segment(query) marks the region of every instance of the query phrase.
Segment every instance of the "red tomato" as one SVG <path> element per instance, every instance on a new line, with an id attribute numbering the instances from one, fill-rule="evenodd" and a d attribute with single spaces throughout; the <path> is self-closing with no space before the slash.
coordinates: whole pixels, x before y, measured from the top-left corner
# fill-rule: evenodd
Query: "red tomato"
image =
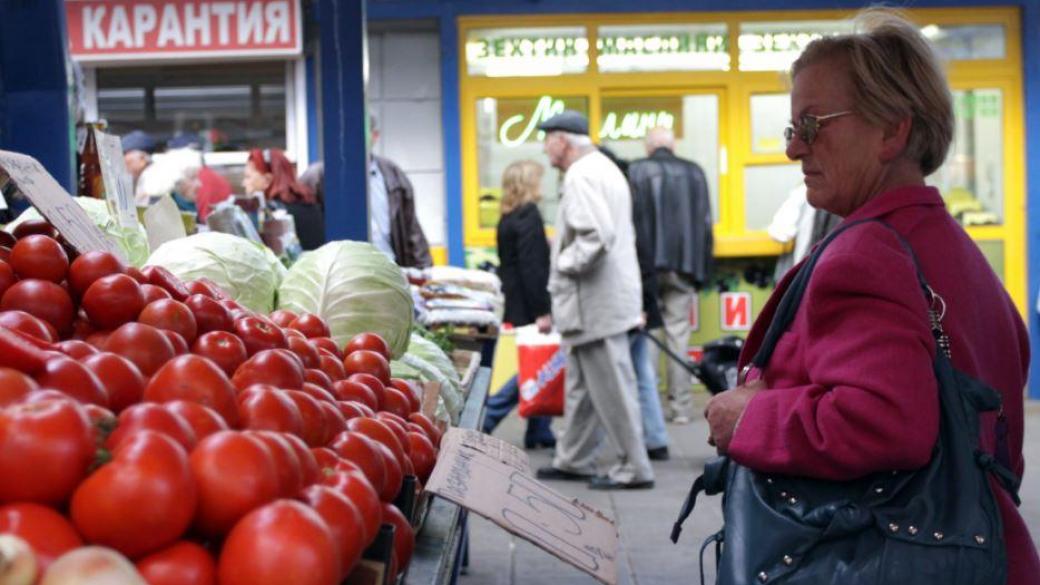
<path id="1" fill-rule="evenodd" d="M 149 585 L 217 585 L 215 558 L 205 548 L 193 542 L 182 540 L 166 548 L 151 554 L 137 561 L 136 568 Z"/>
<path id="2" fill-rule="evenodd" d="M 354 402 L 338 401 L 336 405 L 347 421 L 353 418 L 374 416 L 374 411 L 363 404 L 359 402 Z"/>
<path id="3" fill-rule="evenodd" d="M 39 571 L 42 575 L 51 563 L 64 553 L 83 545 L 82 541 L 68 520 L 52 508 L 32 503 L 16 503 L 0 507 L 0 533 L 10 533 L 23 539 L 29 544 L 39 564 Z"/>
<path id="4" fill-rule="evenodd" d="M 100 251 L 91 251 L 82 254 L 72 262 L 68 275 L 68 281 L 70 288 L 75 295 L 82 296 L 93 282 L 103 277 L 116 274 L 125 274 L 127 270 L 125 263 L 112 253 Z"/>
<path id="5" fill-rule="evenodd" d="M 318 401 L 306 393 L 298 390 L 284 390 L 285 394 L 294 401 L 301 413 L 303 424 L 300 436 L 310 447 L 323 446 L 326 435 L 325 416 L 324 412 L 321 408 Z"/>
<path id="6" fill-rule="evenodd" d="M 309 449 L 314 455 L 319 467 L 323 472 L 327 469 L 333 469 L 342 459 L 331 448 L 325 447 L 317 447 Z"/>
<path id="7" fill-rule="evenodd" d="M 343 401 L 355 401 L 364 404 L 370 408 L 375 409 L 379 405 L 374 391 L 366 385 L 356 381 L 348 380 L 341 380 L 333 383 L 332 392 L 337 399 Z"/>
<path id="8" fill-rule="evenodd" d="M 363 529 L 364 519 L 358 509 L 345 495 L 329 486 L 314 485 L 304 489 L 297 498 L 306 503 L 318 513 L 330 528 L 340 554 L 341 566 L 341 575 L 347 575 L 359 561 L 367 545 L 363 538 Z"/>
<path id="9" fill-rule="evenodd" d="M 323 444 L 327 444 L 338 434 L 346 430 L 346 418 L 341 412 L 334 401 L 320 401 L 319 405 L 323 411 L 325 418 L 325 426 L 326 434 L 324 438 Z"/>
<path id="10" fill-rule="evenodd" d="M 98 349 L 83 341 L 74 339 L 63 341 L 57 344 L 57 348 L 59 351 L 73 359 L 82 361 L 83 358 L 98 353 Z"/>
<path id="11" fill-rule="evenodd" d="M 184 534 L 191 522 L 197 499 L 197 493 L 186 451 L 173 439 L 161 433 L 146 430 L 129 437 L 114 450 L 112 461 L 98 469 L 77 488 L 71 502 L 70 515 L 76 527 L 88 542 L 111 547 L 132 558 L 156 551 L 173 543 Z"/>
<path id="12" fill-rule="evenodd" d="M 302 333 L 298 331 L 293 329 L 283 328 L 282 330 L 286 337 L 287 341 L 292 338 L 295 338 L 306 341 L 306 337 Z"/>
<path id="13" fill-rule="evenodd" d="M 292 352 L 272 350 L 265 350 L 254 355 L 239 367 L 232 378 L 232 383 L 240 390 L 254 384 L 271 384 L 284 389 L 298 389 L 302 387 L 304 380 L 304 370 Z"/>
<path id="14" fill-rule="evenodd" d="M 190 294 L 188 290 L 180 279 L 165 268 L 153 265 L 144 267 L 141 271 L 149 283 L 160 287 L 167 291 L 175 300 L 184 301 Z"/>
<path id="15" fill-rule="evenodd" d="M 309 342 L 317 348 L 320 349 L 324 349 L 329 352 L 341 362 L 343 357 L 344 357 L 341 349 L 337 346 L 336 342 L 329 337 L 325 336 L 326 337 L 315 337 L 309 338 Z"/>
<path id="16" fill-rule="evenodd" d="M 212 435 L 201 441 L 191 453 L 190 462 L 193 477 L 198 488 L 198 503 L 194 523 L 195 529 L 207 536 L 213 537 L 225 534 L 248 512 L 279 497 L 279 476 L 275 469 L 275 460 L 266 444 L 260 439 L 236 431 L 223 431 Z"/>
<path id="17" fill-rule="evenodd" d="M 93 331 L 86 336 L 84 340 L 85 342 L 102 351 L 104 351 L 104 346 L 107 339 L 111 334 L 111 331 Z"/>
<path id="18" fill-rule="evenodd" d="M 103 350 L 121 355 L 136 365 L 144 376 L 150 377 L 164 364 L 175 357 L 175 350 L 168 338 L 160 330 L 148 325 L 133 323 L 128 323 L 113 331 L 105 340 Z"/>
<path id="19" fill-rule="evenodd" d="M 389 346 L 383 338 L 377 334 L 373 333 L 360 333 L 351 338 L 348 342 L 343 351 L 344 355 L 347 356 L 356 351 L 365 350 L 373 351 L 379 354 L 388 362 L 391 358 L 391 352 Z"/>
<path id="20" fill-rule="evenodd" d="M 390 424 L 385 421 L 374 418 L 355 418 L 347 421 L 348 430 L 359 432 L 384 445 L 390 450 L 393 456 L 400 465 L 406 457 L 405 449 L 397 435 L 397 431 L 391 428 Z"/>
<path id="21" fill-rule="evenodd" d="M 408 420 L 422 427 L 435 447 L 439 447 L 441 438 L 441 432 L 425 414 L 418 412 L 408 414 Z"/>
<path id="22" fill-rule="evenodd" d="M 408 432 L 408 437 L 411 447 L 411 460 L 415 469 L 415 473 L 421 482 L 425 484 L 429 477 L 436 463 L 437 451 L 432 443 L 424 433 L 416 432 Z"/>
<path id="23" fill-rule="evenodd" d="M 402 488 L 404 476 L 403 458 L 398 458 L 396 454 L 388 447 L 382 443 L 376 443 L 377 449 L 383 458 L 386 470 L 386 477 L 383 488 L 380 492 L 380 499 L 384 502 L 392 502 L 396 499 Z"/>
<path id="24" fill-rule="evenodd" d="M 49 400 L 24 404 L 11 405 L 0 410 L 0 479 L 0 502 L 22 501 L 49 504 L 59 504 L 65 501 L 85 475 L 94 458 L 95 451 L 93 430 L 87 415 L 80 406 L 70 401 Z"/>
<path id="25" fill-rule="evenodd" d="M 245 344 L 236 335 L 223 331 L 211 331 L 202 335 L 196 339 L 192 349 L 193 353 L 208 358 L 218 365 L 228 376 L 233 376 L 236 370 L 247 360 L 248 356 Z"/>
<path id="26" fill-rule="evenodd" d="M 278 476 L 279 490 L 279 497 L 293 497 L 303 486 L 303 471 L 299 460 L 294 449 L 281 433 L 269 431 L 246 431 L 247 435 L 254 437 L 266 445 L 275 463 L 274 468 Z"/>
<path id="27" fill-rule="evenodd" d="M 130 276 L 136 280 L 140 284 L 150 284 L 147 278 L 141 271 L 141 270 L 133 266 L 127 266 L 126 274 Z"/>
<path id="28" fill-rule="evenodd" d="M 119 423 L 116 429 L 108 438 L 105 446 L 110 450 L 117 449 L 121 443 L 130 440 L 136 435 L 148 431 L 157 432 L 171 438 L 189 452 L 196 446 L 197 438 L 191 427 L 183 418 L 158 404 L 150 403 L 141 403 L 129 407 L 122 412 L 118 418 Z"/>
<path id="29" fill-rule="evenodd" d="M 422 395 L 417 385 L 410 381 L 399 378 L 391 378 L 389 385 L 399 390 L 405 395 L 409 403 L 409 412 L 418 412 L 421 408 Z"/>
<path id="30" fill-rule="evenodd" d="M 348 375 L 361 374 L 370 374 L 377 378 L 384 386 L 390 383 L 390 367 L 388 361 L 380 354 L 374 351 L 366 350 L 357 350 L 348 354 L 344 359 L 343 363 L 345 371 Z"/>
<path id="31" fill-rule="evenodd" d="M 310 449 L 302 439 L 296 435 L 285 433 L 281 433 L 282 438 L 288 443 L 295 453 L 300 464 L 301 474 L 303 482 L 303 486 L 308 486 L 318 481 L 320 474 L 320 470 L 313 454 Z"/>
<path id="32" fill-rule="evenodd" d="M 252 386 L 240 395 L 238 404 L 239 418 L 242 428 L 257 430 L 268 430 L 296 434 L 302 433 L 303 427 L 303 418 L 295 402 L 281 391 L 271 386 L 255 392 L 249 391 L 258 386 Z"/>
<path id="33" fill-rule="evenodd" d="M 287 341 L 288 349 L 298 356 L 303 363 L 305 368 L 316 368 L 320 367 L 320 355 L 316 349 L 304 339 L 294 336 L 290 336 Z"/>
<path id="34" fill-rule="evenodd" d="M 165 329 L 160 329 L 161 333 L 167 338 L 174 350 L 175 357 L 189 353 L 189 345 L 181 335 L 173 331 Z"/>
<path id="35" fill-rule="evenodd" d="M 45 364 L 44 369 L 35 376 L 36 381 L 41 387 L 58 390 L 84 403 L 90 403 L 108 407 L 109 399 L 102 382 L 91 370 L 71 358 L 63 356 L 57 356 L 48 360 Z"/>
<path id="36" fill-rule="evenodd" d="M 366 546 L 372 542 L 378 534 L 380 526 L 382 522 L 381 503 L 377 492 L 372 486 L 363 473 L 356 471 L 333 470 L 322 477 L 321 484 L 331 487 L 346 496 L 356 507 L 362 516 L 363 538 Z"/>
<path id="37" fill-rule="evenodd" d="M 337 544 L 331 530 L 318 513 L 302 503 L 288 500 L 280 500 L 250 512 L 232 530 L 225 541 L 218 563 L 218 578 L 221 585 L 335 585 L 341 578 L 341 565 Z"/>
<path id="38" fill-rule="evenodd" d="M 30 235 L 19 240 L 12 248 L 9 263 L 14 270 L 22 278 L 37 278 L 55 283 L 59 283 L 64 280 L 69 268 L 69 260 L 65 251 L 59 243 L 51 237 L 40 235 Z"/>
<path id="39" fill-rule="evenodd" d="M 189 307 L 183 303 L 170 299 L 162 299 L 146 305 L 137 318 L 140 323 L 151 325 L 157 328 L 176 332 L 181 335 L 188 344 L 194 342 L 197 336 L 197 324 L 193 313 Z"/>
<path id="40" fill-rule="evenodd" d="M 86 313 L 92 324 L 101 329 L 111 329 L 136 319 L 144 306 L 144 296 L 140 289 L 140 285 L 132 278 L 124 274 L 115 274 L 100 278 L 90 285 L 83 295 L 81 306 Z"/>
<path id="41" fill-rule="evenodd" d="M 332 381 L 344 380 L 347 376 L 341 360 L 334 357 L 331 353 L 324 350 L 319 350 L 320 368 Z"/>
<path id="42" fill-rule="evenodd" d="M 381 456 L 376 442 L 367 436 L 358 432 L 346 431 L 337 435 L 333 440 L 330 446 L 335 453 L 344 459 L 357 465 L 362 471 L 377 493 L 383 491 L 387 477 L 386 464 Z"/>
<path id="43" fill-rule="evenodd" d="M 166 299 L 172 299 L 171 295 L 163 289 L 157 286 L 149 284 L 141 284 L 141 290 L 145 300 L 145 306 L 159 300 Z"/>
<path id="44" fill-rule="evenodd" d="M 192 312 L 196 321 L 198 333 L 201 334 L 212 331 L 230 331 L 235 327 L 228 309 L 215 300 L 199 294 L 193 294 L 184 302 Z"/>
<path id="45" fill-rule="evenodd" d="M 75 311 L 71 298 L 66 290 L 53 282 L 36 279 L 24 279 L 9 287 L 0 299 L 0 310 L 6 311 L 13 310 L 22 310 L 48 323 L 60 333 L 64 333 L 70 331 Z"/>
<path id="46" fill-rule="evenodd" d="M 288 325 L 289 328 L 299 331 L 309 338 L 329 337 L 331 333 L 327 323 L 320 317 L 311 313 L 304 313 Z"/>
<path id="47" fill-rule="evenodd" d="M 199 294 L 214 299 L 226 299 L 230 298 L 225 291 L 213 281 L 205 277 L 201 277 L 186 284 L 188 289 L 191 294 Z"/>
<path id="48" fill-rule="evenodd" d="M 48 342 L 54 342 L 58 340 L 57 332 L 52 325 L 24 311 L 18 310 L 7 310 L 0 313 L 0 325 Z"/>
<path id="49" fill-rule="evenodd" d="M 86 404 L 82 407 L 88 416 L 95 431 L 97 446 L 103 446 L 105 441 L 118 424 L 118 420 L 115 414 L 111 410 L 92 404 Z"/>
<path id="50" fill-rule="evenodd" d="M 305 383 L 310 383 L 316 385 L 329 392 L 331 392 L 333 383 L 330 377 L 321 370 L 312 368 L 305 370 Z"/>
<path id="51" fill-rule="evenodd" d="M 2 297 L 5 291 L 18 280 L 13 270 L 8 263 L 0 259 L 0 297 Z"/>
<path id="52" fill-rule="evenodd" d="M 305 381 L 300 390 L 301 391 L 309 395 L 316 400 L 323 402 L 335 403 L 336 399 L 330 392 L 319 386 Z"/>
<path id="53" fill-rule="evenodd" d="M 13 236 L 17 239 L 21 239 L 33 234 L 39 234 L 54 238 L 58 238 L 58 232 L 50 223 L 43 219 L 29 219 L 17 225 L 13 231 Z"/>
<path id="54" fill-rule="evenodd" d="M 382 520 L 383 522 L 394 526 L 394 552 L 398 562 L 398 566 L 402 568 L 406 568 L 411 558 L 414 549 L 415 537 L 413 529 L 409 521 L 396 506 L 387 503 L 382 506 Z"/>
<path id="55" fill-rule="evenodd" d="M 401 417 L 392 413 L 385 411 L 377 412 L 375 418 L 385 424 L 395 434 L 403 449 L 404 454 L 410 456 L 410 446 L 407 440 L 407 421 Z"/>
<path id="56" fill-rule="evenodd" d="M 133 404 L 140 402 L 146 384 L 146 380 L 136 365 L 120 355 L 108 352 L 99 352 L 82 358 L 80 362 L 97 376 L 108 393 L 108 407 L 114 412 L 118 413 Z"/>
<path id="57" fill-rule="evenodd" d="M 350 375 L 347 379 L 367 386 L 372 392 L 376 399 L 376 405 L 372 408 L 377 411 L 382 410 L 385 402 L 385 385 L 376 377 L 370 374 L 359 373 Z M 371 407 L 371 404 L 365 404 Z"/>
<path id="58" fill-rule="evenodd" d="M 38 389 L 38 386 L 34 380 L 23 373 L 11 368 L 0 367 L 0 408 L 19 401 L 31 392 Z"/>
<path id="59" fill-rule="evenodd" d="M 271 313 L 269 317 L 271 321 L 280 327 L 285 328 L 297 318 L 297 314 L 291 310 L 283 309 L 279 309 Z"/>
<path id="60" fill-rule="evenodd" d="M 203 357 L 189 354 L 175 358 L 160 368 L 145 388 L 143 400 L 154 402 L 165 402 L 175 400 L 188 400 L 202 404 L 215 410 L 231 428 L 238 425 L 238 413 L 235 390 L 222 370 L 213 362 Z"/>
<path id="61" fill-rule="evenodd" d="M 405 417 L 413 411 L 411 403 L 404 393 L 395 388 L 387 387 L 385 390 L 385 402 L 384 407 L 386 411 L 390 412 L 402 417 Z"/>
<path id="62" fill-rule="evenodd" d="M 286 348 L 287 342 L 285 335 L 277 326 L 264 319 L 254 316 L 247 316 L 236 319 L 234 323 L 234 330 L 244 342 L 250 355 L 264 350 Z"/>
<path id="63" fill-rule="evenodd" d="M 217 411 L 202 404 L 186 400 L 175 400 L 163 403 L 163 407 L 182 418 L 192 429 L 196 437 L 200 441 L 206 437 L 217 432 L 229 430 L 229 426 Z"/>

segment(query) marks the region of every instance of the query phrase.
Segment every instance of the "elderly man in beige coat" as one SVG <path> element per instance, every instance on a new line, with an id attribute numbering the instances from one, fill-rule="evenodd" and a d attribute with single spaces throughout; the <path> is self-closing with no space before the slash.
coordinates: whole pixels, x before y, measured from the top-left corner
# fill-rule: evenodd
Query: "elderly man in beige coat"
<path id="1" fill-rule="evenodd" d="M 543 331 L 554 325 L 560 333 L 567 353 L 566 392 L 564 431 L 558 441 L 552 466 L 538 469 L 538 478 L 588 481 L 592 489 L 636 489 L 653 487 L 653 475 L 643 438 L 634 371 L 630 358 L 627 332 L 642 323 L 642 296 L 628 183 L 614 163 L 595 149 L 589 137 L 587 120 L 576 112 L 566 111 L 544 122 L 539 128 L 546 132 L 545 151 L 553 165 L 566 173 L 556 220 L 556 236 L 552 247 L 549 289 L 552 299 L 552 316 L 538 320 Z M 605 476 L 595 476 L 595 455 L 604 434 L 620 459 Z"/>

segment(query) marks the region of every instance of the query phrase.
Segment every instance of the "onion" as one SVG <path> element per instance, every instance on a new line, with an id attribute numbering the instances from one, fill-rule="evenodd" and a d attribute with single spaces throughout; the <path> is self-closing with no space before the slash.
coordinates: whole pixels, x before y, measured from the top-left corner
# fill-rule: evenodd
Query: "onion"
<path id="1" fill-rule="evenodd" d="M 94 546 L 87 546 L 70 551 L 58 558 L 48 569 L 39 585 L 147 585 L 132 563 L 119 553 L 109 548 Z"/>
<path id="2" fill-rule="evenodd" d="M 37 562 L 30 546 L 26 541 L 12 534 L 0 534 L 0 585 L 30 585 L 35 581 L 37 574 Z"/>

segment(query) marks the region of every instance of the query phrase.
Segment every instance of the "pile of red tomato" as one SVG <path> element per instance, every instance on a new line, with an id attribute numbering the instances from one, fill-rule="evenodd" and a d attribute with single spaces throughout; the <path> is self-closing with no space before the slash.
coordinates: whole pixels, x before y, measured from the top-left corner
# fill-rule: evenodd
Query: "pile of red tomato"
<path id="1" fill-rule="evenodd" d="M 335 584 L 349 575 L 384 523 L 395 527 L 392 563 L 396 572 L 407 567 L 414 543 L 413 527 L 394 505 L 408 474 L 424 483 L 435 465 L 441 432 L 420 411 L 420 392 L 408 382 L 390 377 L 388 345 L 377 334 L 360 334 L 338 348 L 321 317 L 279 310 L 268 316 L 248 311 L 206 279 L 184 283 L 161 267 L 131 268 L 109 253 L 93 252 L 75 256 L 45 222 L 27 222 L 0 246 L 0 533 L 13 533 L 29 543 L 43 569 L 63 553 L 88 543 L 109 547 L 128 557 L 151 585 Z"/>

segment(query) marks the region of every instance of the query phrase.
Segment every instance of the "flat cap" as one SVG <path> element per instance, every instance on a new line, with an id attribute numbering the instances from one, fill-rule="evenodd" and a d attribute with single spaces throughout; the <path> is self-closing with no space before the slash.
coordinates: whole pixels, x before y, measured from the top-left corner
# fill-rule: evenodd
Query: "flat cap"
<path id="1" fill-rule="evenodd" d="M 124 152 L 136 150 L 143 151 L 152 155 L 155 152 L 157 145 L 156 141 L 146 132 L 139 130 L 134 130 L 122 137 L 121 141 Z"/>
<path id="2" fill-rule="evenodd" d="M 546 131 L 561 131 L 581 135 L 588 135 L 588 120 L 585 116 L 578 112 L 573 110 L 565 110 L 543 122 L 538 126 L 539 130 Z"/>
<path id="3" fill-rule="evenodd" d="M 201 137 L 197 134 L 190 132 L 179 132 L 167 141 L 167 148 L 172 149 L 187 148 L 200 149 L 203 144 Z"/>

